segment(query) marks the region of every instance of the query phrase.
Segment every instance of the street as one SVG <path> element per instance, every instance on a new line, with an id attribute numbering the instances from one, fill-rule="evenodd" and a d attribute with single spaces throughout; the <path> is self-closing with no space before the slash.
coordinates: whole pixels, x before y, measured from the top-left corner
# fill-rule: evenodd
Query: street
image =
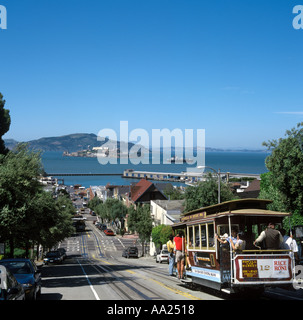
<path id="1" fill-rule="evenodd" d="M 59 245 L 67 250 L 67 259 L 61 264 L 43 266 L 42 271 L 42 289 L 41 300 L 159 300 L 185 300 L 189 301 L 200 300 L 222 300 L 231 299 L 231 296 L 206 288 L 190 288 L 183 284 L 175 277 L 168 277 L 168 264 L 157 264 L 152 256 L 127 259 L 121 256 L 123 249 L 133 244 L 134 239 L 125 238 L 116 236 L 107 236 L 93 225 L 94 216 L 86 215 L 87 219 L 85 232 L 78 233 L 63 242 Z M 264 299 L 288 299 L 303 300 L 303 289 L 289 294 L 285 291 L 272 290 L 257 298 Z M 142 250 L 139 245 L 139 252 Z"/>
<path id="2" fill-rule="evenodd" d="M 134 239 L 113 236 L 109 237 L 94 226 L 92 222 L 93 218 L 86 214 L 87 219 L 85 232 L 76 234 L 59 245 L 67 250 L 67 258 L 62 264 L 54 265 L 47 265 L 42 268 L 42 289 L 41 300 L 168 300 L 176 300 L 223 299 L 200 291 L 193 291 L 187 288 L 174 277 L 168 277 L 168 265 L 165 263 L 158 265 L 153 257 L 144 257 L 125 259 L 122 255 L 123 248 L 133 245 Z M 141 251 L 141 246 L 139 246 L 139 254 Z"/>

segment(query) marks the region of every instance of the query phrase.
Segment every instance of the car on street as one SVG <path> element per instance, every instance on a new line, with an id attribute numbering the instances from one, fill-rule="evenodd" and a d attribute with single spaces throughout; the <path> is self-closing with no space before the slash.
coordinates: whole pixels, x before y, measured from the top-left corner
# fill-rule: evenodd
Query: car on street
<path id="1" fill-rule="evenodd" d="M 125 249 L 124 249 L 122 253 L 122 257 L 124 257 L 128 258 L 133 257 L 138 258 L 138 248 L 136 247 L 129 247 Z"/>
<path id="2" fill-rule="evenodd" d="M 107 230 L 107 228 L 106 224 L 99 223 L 97 226 L 101 231 L 104 231 L 106 228 Z"/>
<path id="3" fill-rule="evenodd" d="M 23 286 L 17 280 L 11 271 L 3 265 L 0 265 L 0 301 L 3 300 L 25 300 L 25 294 Z"/>
<path id="4" fill-rule="evenodd" d="M 169 263 L 169 254 L 168 250 L 161 250 L 159 254 L 157 254 L 156 259 L 157 264 L 158 262 L 160 263 L 165 262 Z"/>
<path id="5" fill-rule="evenodd" d="M 67 256 L 66 251 L 64 248 L 58 248 L 57 251 L 59 251 L 63 258 L 63 260 L 66 259 Z"/>
<path id="6" fill-rule="evenodd" d="M 110 229 L 105 229 L 104 231 L 105 235 L 110 236 L 114 236 L 115 235 L 113 231 Z"/>
<path id="7" fill-rule="evenodd" d="M 50 251 L 48 252 L 43 260 L 44 264 L 55 263 L 62 263 L 63 261 L 63 257 L 58 250 L 54 250 L 56 251 Z"/>
<path id="8" fill-rule="evenodd" d="M 40 296 L 42 283 L 41 278 L 41 272 L 34 262 L 29 259 L 17 258 L 15 259 L 6 259 L 0 260 L 0 265 L 2 265 L 9 269 L 10 271 L 21 285 L 23 286 L 26 300 L 36 300 Z"/>

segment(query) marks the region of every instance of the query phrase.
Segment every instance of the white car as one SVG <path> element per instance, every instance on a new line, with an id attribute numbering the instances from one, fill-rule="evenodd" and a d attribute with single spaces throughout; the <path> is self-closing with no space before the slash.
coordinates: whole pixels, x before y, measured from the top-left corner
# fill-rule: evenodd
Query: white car
<path id="1" fill-rule="evenodd" d="M 169 263 L 169 252 L 166 250 L 161 250 L 159 254 L 157 254 L 156 259 L 157 264 L 158 262 L 160 263 L 165 262 Z"/>

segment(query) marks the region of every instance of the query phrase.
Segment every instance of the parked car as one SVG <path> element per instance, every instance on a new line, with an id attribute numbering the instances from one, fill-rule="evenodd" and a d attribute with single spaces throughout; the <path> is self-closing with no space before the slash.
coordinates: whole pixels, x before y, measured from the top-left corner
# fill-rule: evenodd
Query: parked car
<path id="1" fill-rule="evenodd" d="M 63 257 L 58 250 L 54 250 L 56 251 L 49 251 L 46 255 L 43 261 L 44 261 L 44 264 L 53 263 L 62 263 L 63 261 Z"/>
<path id="2" fill-rule="evenodd" d="M 29 259 L 23 259 L 6 259 L 0 260 L 0 265 L 2 265 L 9 269 L 13 274 L 19 283 L 23 286 L 26 300 L 36 300 L 36 298 L 40 296 L 41 292 L 41 287 L 42 283 L 41 278 L 41 272 L 34 262 Z"/>
<path id="3" fill-rule="evenodd" d="M 124 250 L 123 249 L 122 256 L 123 257 L 129 258 L 132 257 L 138 258 L 138 248 L 136 247 L 129 247 Z"/>
<path id="4" fill-rule="evenodd" d="M 107 236 L 114 236 L 115 235 L 113 231 L 110 229 L 105 229 L 104 232 Z"/>
<path id="5" fill-rule="evenodd" d="M 169 263 L 169 254 L 168 250 L 161 250 L 159 254 L 157 254 L 156 259 L 157 264 L 158 262 L 160 263 L 165 262 Z"/>
<path id="6" fill-rule="evenodd" d="M 25 300 L 25 296 L 24 287 L 17 280 L 11 271 L 3 265 L 0 265 L 0 301 L 3 300 Z"/>
<path id="7" fill-rule="evenodd" d="M 106 224 L 104 224 L 100 223 L 98 226 L 99 229 L 103 231 L 106 229 L 107 229 L 107 228 Z"/>
<path id="8" fill-rule="evenodd" d="M 59 251 L 63 258 L 63 260 L 67 257 L 66 250 L 63 248 L 58 248 L 57 251 Z"/>

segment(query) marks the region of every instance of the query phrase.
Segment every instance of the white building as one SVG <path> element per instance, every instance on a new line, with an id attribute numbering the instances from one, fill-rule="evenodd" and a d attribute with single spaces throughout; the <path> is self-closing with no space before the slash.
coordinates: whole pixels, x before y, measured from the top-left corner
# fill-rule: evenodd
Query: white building
<path id="1" fill-rule="evenodd" d="M 151 208 L 151 213 L 153 220 L 154 218 L 155 225 L 165 224 L 166 225 L 171 225 L 174 223 L 179 221 L 181 213 L 183 212 L 184 207 L 183 202 L 184 204 L 184 200 L 153 200 L 150 202 Z"/>
<path id="2" fill-rule="evenodd" d="M 154 221 L 154 225 L 156 226 L 162 224 L 167 225 L 171 225 L 180 220 L 180 216 L 184 209 L 184 200 L 151 200 L 150 203 L 151 211 L 151 215 Z M 156 249 L 153 242 L 151 242 L 150 249 L 150 255 L 154 255 Z"/>

